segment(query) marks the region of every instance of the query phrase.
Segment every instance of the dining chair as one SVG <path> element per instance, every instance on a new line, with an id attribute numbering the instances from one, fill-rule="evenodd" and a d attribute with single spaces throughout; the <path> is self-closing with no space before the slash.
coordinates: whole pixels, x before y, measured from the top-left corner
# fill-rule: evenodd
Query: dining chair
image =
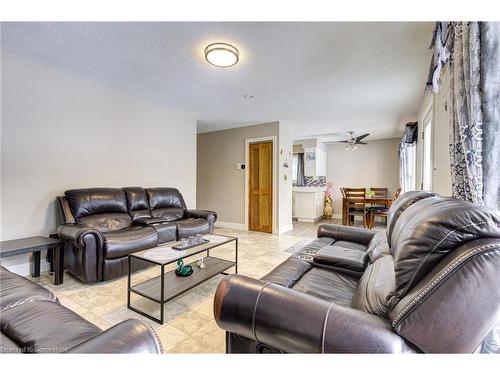
<path id="1" fill-rule="evenodd" d="M 388 211 L 390 210 L 386 207 L 371 207 L 369 211 L 369 229 L 372 229 L 374 225 L 375 217 L 376 216 L 383 217 L 385 218 L 386 226 L 387 224 Z M 393 197 L 393 201 L 394 201 L 398 198 L 401 191 L 401 187 L 398 187 Z"/>
<path id="2" fill-rule="evenodd" d="M 373 197 L 378 198 L 384 198 L 388 196 L 388 188 L 384 187 L 385 188 L 370 187 L 370 191 L 374 192 L 375 193 L 373 196 Z"/>
<path id="3" fill-rule="evenodd" d="M 367 227 L 367 217 L 368 211 L 366 205 L 366 188 L 344 188 L 346 204 L 346 211 L 347 225 L 350 226 L 354 220 L 354 216 L 362 216 L 363 222 L 363 227 Z"/>

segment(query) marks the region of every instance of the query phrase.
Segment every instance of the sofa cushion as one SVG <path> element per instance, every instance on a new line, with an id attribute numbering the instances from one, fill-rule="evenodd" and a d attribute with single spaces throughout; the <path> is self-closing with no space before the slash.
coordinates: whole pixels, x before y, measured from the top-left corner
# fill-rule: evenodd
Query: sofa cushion
<path id="1" fill-rule="evenodd" d="M 366 250 L 371 264 L 383 256 L 391 254 L 390 250 L 388 245 L 387 238 L 385 231 L 379 232 L 373 237 Z"/>
<path id="2" fill-rule="evenodd" d="M 132 220 L 128 214 L 99 214 L 97 215 L 92 215 L 77 219 L 78 224 L 88 228 L 94 229 L 100 232 L 105 232 L 118 230 L 123 229 L 132 225 Z"/>
<path id="3" fill-rule="evenodd" d="M 157 244 L 157 233 L 152 227 L 133 226 L 121 230 L 103 233 L 104 243 L 104 256 L 109 259 L 122 257 L 134 252 L 148 248 L 155 247 Z"/>
<path id="4" fill-rule="evenodd" d="M 269 282 L 280 285 L 285 287 L 290 288 L 308 271 L 312 268 L 312 265 L 308 262 L 302 260 L 297 257 L 293 256 L 284 261 L 265 276 L 261 280 Z"/>
<path id="5" fill-rule="evenodd" d="M 70 310 L 58 304 L 47 301 L 38 301 L 36 302 L 22 304 L 4 311 L 1 317 L 1 331 L 19 346 L 23 351 L 28 352 L 54 353 L 63 352 L 84 341 L 99 334 L 102 331 L 97 327 Z"/>
<path id="6" fill-rule="evenodd" d="M 145 188 L 148 197 L 150 209 L 155 210 L 161 208 L 179 208 L 185 210 L 186 206 L 183 198 L 181 194 L 178 189 L 172 188 L 163 188 Z"/>
<path id="7" fill-rule="evenodd" d="M 388 213 L 386 235 L 387 233 L 387 240 L 390 247 L 391 245 L 391 238 L 394 227 L 400 216 L 405 210 L 416 202 L 429 197 L 438 196 L 438 194 L 436 193 L 424 191 L 410 191 L 401 195 L 391 206 Z"/>
<path id="8" fill-rule="evenodd" d="M 110 188 L 91 188 L 87 189 L 75 189 L 66 191 L 65 195 L 72 213 L 76 220 L 85 216 L 107 213 L 127 213 L 127 207 L 125 195 L 122 189 Z"/>
<path id="9" fill-rule="evenodd" d="M 182 238 L 201 233 L 209 233 L 210 231 L 209 223 L 206 219 L 198 218 L 186 218 L 188 219 L 183 219 L 175 221 L 175 223 L 177 226 L 177 232 L 178 238 Z"/>
<path id="10" fill-rule="evenodd" d="M 373 263 L 369 264 L 359 281 L 353 296 L 352 303 L 353 308 L 386 318 L 394 301 L 395 291 L 395 275 L 393 258 L 391 254 L 387 254 L 376 259 Z"/>
<path id="11" fill-rule="evenodd" d="M 303 275 L 292 287 L 292 289 L 330 302 L 334 302 L 340 305 L 348 307 L 351 303 L 357 283 L 357 279 L 328 269 L 318 267 L 314 267 Z"/>
<path id="12" fill-rule="evenodd" d="M 15 274 L 0 266 L 0 313 L 10 308 L 24 303 L 42 300 L 52 301 L 57 303 L 58 301 L 56 297 L 51 291 L 36 284 L 25 278 Z"/>
<path id="13" fill-rule="evenodd" d="M 158 218 L 162 220 L 163 221 L 173 221 L 181 219 L 184 217 L 184 210 L 180 208 L 170 207 L 166 207 L 168 208 L 160 208 L 153 210 L 152 211 L 152 215 L 154 218 Z"/>
<path id="14" fill-rule="evenodd" d="M 140 218 L 150 218 L 151 216 L 149 207 L 148 198 L 145 190 L 141 187 L 124 187 L 123 190 L 125 194 L 127 203 L 127 209 L 129 213 L 133 220 Z"/>
<path id="15" fill-rule="evenodd" d="M 500 238 L 500 216 L 487 208 L 479 205 L 451 198 L 431 197 L 415 203 L 402 213 L 394 227 L 392 238 L 392 250 L 394 257 L 396 276 L 397 297 L 402 297 L 409 291 L 445 257 L 463 243 L 480 238 Z"/>
<path id="16" fill-rule="evenodd" d="M 158 244 L 161 244 L 169 242 L 176 241 L 177 239 L 177 225 L 173 222 L 161 222 L 157 223 L 152 223 L 151 226 L 157 233 L 158 240 Z"/>
<path id="17" fill-rule="evenodd" d="M 315 256 L 314 254 L 314 262 L 318 264 L 362 273 L 366 266 L 368 260 L 368 256 L 365 250 L 340 246 L 337 245 L 338 241 L 332 245 L 321 248 Z"/>

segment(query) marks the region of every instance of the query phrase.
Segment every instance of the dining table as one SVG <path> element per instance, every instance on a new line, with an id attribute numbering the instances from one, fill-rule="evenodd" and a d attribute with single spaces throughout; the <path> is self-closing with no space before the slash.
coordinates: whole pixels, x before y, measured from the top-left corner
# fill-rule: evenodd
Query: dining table
<path id="1" fill-rule="evenodd" d="M 392 205 L 394 198 L 392 197 L 372 197 L 366 196 L 365 199 L 365 203 L 369 206 L 374 205 L 378 205 L 382 206 L 384 205 L 388 208 Z M 347 225 L 347 203 L 348 199 L 344 197 L 342 197 L 342 223 L 343 225 Z"/>

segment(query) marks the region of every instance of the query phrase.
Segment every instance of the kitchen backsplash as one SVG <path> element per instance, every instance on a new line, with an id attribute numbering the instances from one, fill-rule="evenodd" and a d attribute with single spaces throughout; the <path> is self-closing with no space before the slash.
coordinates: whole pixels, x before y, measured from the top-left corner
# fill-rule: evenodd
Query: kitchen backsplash
<path id="1" fill-rule="evenodd" d="M 315 176 L 317 177 L 311 176 L 305 176 L 304 178 L 305 182 L 304 186 L 309 187 L 325 187 L 326 185 L 326 176 Z"/>

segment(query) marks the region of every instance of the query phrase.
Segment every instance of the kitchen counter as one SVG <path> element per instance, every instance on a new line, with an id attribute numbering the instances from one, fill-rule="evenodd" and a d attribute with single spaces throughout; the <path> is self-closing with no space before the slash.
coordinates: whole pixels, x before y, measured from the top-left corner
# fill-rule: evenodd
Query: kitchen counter
<path id="1" fill-rule="evenodd" d="M 326 187 L 312 187 L 300 186 L 291 187 L 293 192 L 309 193 L 320 192 L 324 192 L 326 191 Z"/>

